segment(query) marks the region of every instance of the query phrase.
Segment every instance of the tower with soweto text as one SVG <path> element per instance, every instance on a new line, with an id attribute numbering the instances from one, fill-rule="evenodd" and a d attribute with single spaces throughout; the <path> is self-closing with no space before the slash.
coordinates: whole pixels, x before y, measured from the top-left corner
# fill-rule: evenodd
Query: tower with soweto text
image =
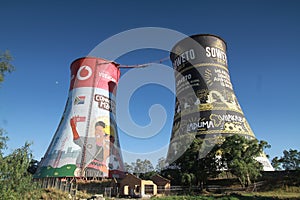
<path id="1" fill-rule="evenodd" d="M 217 36 L 208 34 L 200 34 L 185 38 L 177 43 L 172 49 L 170 56 L 175 73 L 176 87 L 176 102 L 172 134 L 168 152 L 168 157 L 167 159 L 170 163 L 180 156 L 186 145 L 190 144 L 189 138 L 199 137 L 203 139 L 208 144 L 212 144 L 217 142 L 221 142 L 223 138 L 229 135 L 238 134 L 250 139 L 255 137 L 247 121 L 235 95 L 229 74 L 226 51 L 226 44 L 224 40 Z M 269 161 L 263 153 L 257 160 L 263 164 L 264 170 L 269 171 L 274 170 Z"/>
<path id="2" fill-rule="evenodd" d="M 118 136 L 116 122 L 116 105 L 115 101 L 116 93 L 116 88 L 120 75 L 120 71 L 117 64 L 103 59 L 90 57 L 76 59 L 71 65 L 71 79 L 68 97 L 64 112 L 58 127 L 48 148 L 38 167 L 37 171 L 34 176 L 36 178 L 57 177 L 98 178 L 103 178 L 120 177 L 123 173 L 123 163 Z"/>

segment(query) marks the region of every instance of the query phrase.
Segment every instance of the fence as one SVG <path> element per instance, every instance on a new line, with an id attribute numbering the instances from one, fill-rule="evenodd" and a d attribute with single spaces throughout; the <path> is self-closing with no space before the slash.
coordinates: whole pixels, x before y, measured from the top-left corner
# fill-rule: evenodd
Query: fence
<path id="1" fill-rule="evenodd" d="M 64 192 L 67 192 L 73 196 L 77 195 L 76 194 L 77 189 L 78 185 L 76 184 L 76 180 L 72 178 L 51 178 L 53 177 L 49 178 L 35 179 L 35 181 L 39 183 L 42 188 L 54 188 L 60 190 Z"/>

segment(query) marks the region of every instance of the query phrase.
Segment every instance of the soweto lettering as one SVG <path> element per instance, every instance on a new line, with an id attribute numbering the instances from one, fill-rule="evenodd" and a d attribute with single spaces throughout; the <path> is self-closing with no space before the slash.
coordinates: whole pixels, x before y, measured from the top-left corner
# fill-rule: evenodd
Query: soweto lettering
<path id="1" fill-rule="evenodd" d="M 194 49 L 189 49 L 191 50 L 188 50 L 179 55 L 174 61 L 173 63 L 173 67 L 176 69 L 179 66 L 187 62 L 187 61 L 195 59 L 195 54 Z"/>
<path id="2" fill-rule="evenodd" d="M 206 56 L 209 57 L 216 58 L 220 61 L 226 64 L 227 64 L 227 57 L 225 52 L 220 49 L 213 47 L 207 47 L 205 48 L 206 52 Z"/>

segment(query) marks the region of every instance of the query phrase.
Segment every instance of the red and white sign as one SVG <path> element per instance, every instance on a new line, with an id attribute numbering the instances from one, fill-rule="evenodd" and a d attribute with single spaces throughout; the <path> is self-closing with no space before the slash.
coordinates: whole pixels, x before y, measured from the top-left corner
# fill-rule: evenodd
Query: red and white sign
<path id="1" fill-rule="evenodd" d="M 119 79 L 120 75 L 120 71 L 116 63 L 112 62 L 103 59 L 97 58 L 88 57 L 84 58 L 81 58 L 74 61 L 71 65 L 71 79 L 70 90 L 75 88 L 86 87 L 90 87 L 101 88 L 109 91 L 115 94 L 115 87 Z"/>

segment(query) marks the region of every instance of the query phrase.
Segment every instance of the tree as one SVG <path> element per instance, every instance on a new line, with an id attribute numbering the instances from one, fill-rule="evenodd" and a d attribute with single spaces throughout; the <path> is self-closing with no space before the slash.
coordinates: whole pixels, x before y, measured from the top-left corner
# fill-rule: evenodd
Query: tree
<path id="1" fill-rule="evenodd" d="M 30 144 L 26 142 L 25 145 L 20 148 L 15 149 L 13 152 L 5 156 L 3 155 L 2 151 L 6 146 L 6 142 L 8 138 L 4 136 L 3 130 L 0 130 L 0 143 L 2 148 L 0 150 L 1 154 L 0 159 L 0 188 L 1 198 L 6 199 L 25 199 L 38 198 L 40 190 L 38 189 L 37 184 L 33 183 L 31 174 L 27 171 L 30 165 L 31 159 L 32 161 L 32 156 L 30 148 Z"/>
<path id="2" fill-rule="evenodd" d="M 204 185 L 209 177 L 214 177 L 222 171 L 219 170 L 223 167 L 220 164 L 219 159 L 217 155 L 217 146 L 210 148 L 205 157 L 200 156 L 202 152 L 208 150 L 203 146 L 208 145 L 204 143 L 207 142 L 195 137 L 189 148 L 185 151 L 183 155 L 181 156 L 174 162 L 169 166 L 169 170 L 164 170 L 163 173 L 170 179 L 175 178 L 170 176 L 172 173 L 174 176 L 174 170 L 177 171 L 177 174 L 180 174 L 181 180 L 180 180 L 182 185 L 189 186 L 194 185 L 199 186 L 203 189 Z M 168 171 L 170 172 L 168 175 Z"/>
<path id="3" fill-rule="evenodd" d="M 5 132 L 4 130 L 0 128 L 0 159 L 4 158 L 3 157 L 3 150 L 7 148 L 6 142 L 8 141 L 8 137 L 6 135 L 5 137 Z"/>
<path id="4" fill-rule="evenodd" d="M 283 154 L 284 154 L 281 160 L 282 164 L 282 167 L 286 170 L 299 170 L 300 168 L 300 152 L 299 152 L 296 150 L 290 149 L 289 151 L 285 150 L 284 149 Z"/>
<path id="5" fill-rule="evenodd" d="M 143 173 L 150 172 L 154 171 L 154 168 L 150 160 L 146 159 L 143 161 L 143 166 L 142 164 L 143 168 Z"/>
<path id="6" fill-rule="evenodd" d="M 28 171 L 30 165 L 33 165 L 32 160 L 32 154 L 30 148 L 30 144 L 26 142 L 25 145 L 12 151 L 12 152 L 7 155 L 4 155 L 4 151 L 7 147 L 7 143 L 8 139 L 4 130 L 0 128 L 0 189 L 1 199 L 39 199 L 40 195 L 40 189 L 38 189 L 37 184 L 33 183 L 31 174 Z M 10 63 L 12 59 L 8 51 L 3 52 L 5 53 L 0 53 L 0 83 L 4 81 L 4 76 L 6 72 L 11 72 L 15 69 Z"/>
<path id="7" fill-rule="evenodd" d="M 272 159 L 272 164 L 275 169 L 279 170 L 282 168 L 286 170 L 300 170 L 300 152 L 294 149 L 289 149 L 289 151 L 285 150 L 283 152 L 283 156 L 279 157 L 281 158 L 276 157 Z"/>
<path id="8" fill-rule="evenodd" d="M 281 170 L 281 161 L 277 156 L 273 158 L 271 162 L 272 165 L 275 170 Z"/>
<path id="9" fill-rule="evenodd" d="M 156 166 L 156 170 L 157 172 L 161 172 L 166 166 L 166 159 L 163 157 L 162 157 L 158 159 L 158 162 Z"/>
<path id="10" fill-rule="evenodd" d="M 124 164 L 125 172 L 132 173 L 133 173 L 133 167 L 129 164 L 126 162 Z"/>
<path id="11" fill-rule="evenodd" d="M 182 174 L 181 179 L 181 183 L 184 185 L 189 187 L 189 192 L 190 194 L 191 190 L 192 185 L 196 178 L 194 173 L 188 173 L 186 172 Z"/>
<path id="12" fill-rule="evenodd" d="M 5 73 L 10 73 L 15 70 L 14 66 L 10 63 L 12 60 L 13 59 L 8 50 L 7 50 L 3 52 L 0 51 L 0 83 L 4 81 Z"/>
<path id="13" fill-rule="evenodd" d="M 256 180 L 261 175 L 260 171 L 261 172 L 263 168 L 262 164 L 258 162 L 255 158 L 263 154 L 263 150 L 270 147 L 267 142 L 263 141 L 259 141 L 255 139 L 248 139 L 243 136 L 237 135 L 233 135 L 225 138 L 227 139 L 220 145 L 221 159 L 224 166 L 225 164 L 228 171 L 229 171 L 237 177 L 243 187 L 248 186 L 252 180 Z"/>
<path id="14" fill-rule="evenodd" d="M 136 162 L 132 162 L 131 165 L 133 169 L 133 172 L 138 178 L 140 174 L 143 173 L 144 169 L 143 171 L 143 163 L 141 159 L 137 159 Z"/>
<path id="15" fill-rule="evenodd" d="M 131 166 L 127 164 L 128 165 L 127 168 L 131 170 L 130 171 L 132 170 L 132 174 L 133 173 L 138 177 L 142 174 L 146 174 L 146 173 L 154 171 L 153 165 L 152 165 L 151 161 L 150 161 L 146 159 L 145 160 L 137 159 L 136 161 L 131 163 Z"/>
<path id="16" fill-rule="evenodd" d="M 238 178 L 242 186 L 244 187 L 252 183 L 250 182 L 256 179 L 261 175 L 260 173 L 263 168 L 262 164 L 258 162 L 255 158 L 262 155 L 264 149 L 270 147 L 267 142 L 254 139 L 248 139 L 243 136 L 235 135 L 224 138 L 219 138 L 215 141 L 202 140 L 197 138 L 195 138 L 188 149 L 184 153 L 182 156 L 169 166 L 169 169 L 163 170 L 163 174 L 171 180 L 179 174 L 181 178 L 181 185 L 187 185 L 192 184 L 199 186 L 203 189 L 208 178 L 215 177 L 220 173 L 225 170 L 229 171 Z M 207 155 L 203 157 L 199 155 Z"/>
<path id="17" fill-rule="evenodd" d="M 28 166 L 27 172 L 28 172 L 33 175 L 34 174 L 35 174 L 38 168 L 39 163 L 40 162 L 34 159 L 31 159 L 30 163 L 29 164 L 29 168 Z"/>

